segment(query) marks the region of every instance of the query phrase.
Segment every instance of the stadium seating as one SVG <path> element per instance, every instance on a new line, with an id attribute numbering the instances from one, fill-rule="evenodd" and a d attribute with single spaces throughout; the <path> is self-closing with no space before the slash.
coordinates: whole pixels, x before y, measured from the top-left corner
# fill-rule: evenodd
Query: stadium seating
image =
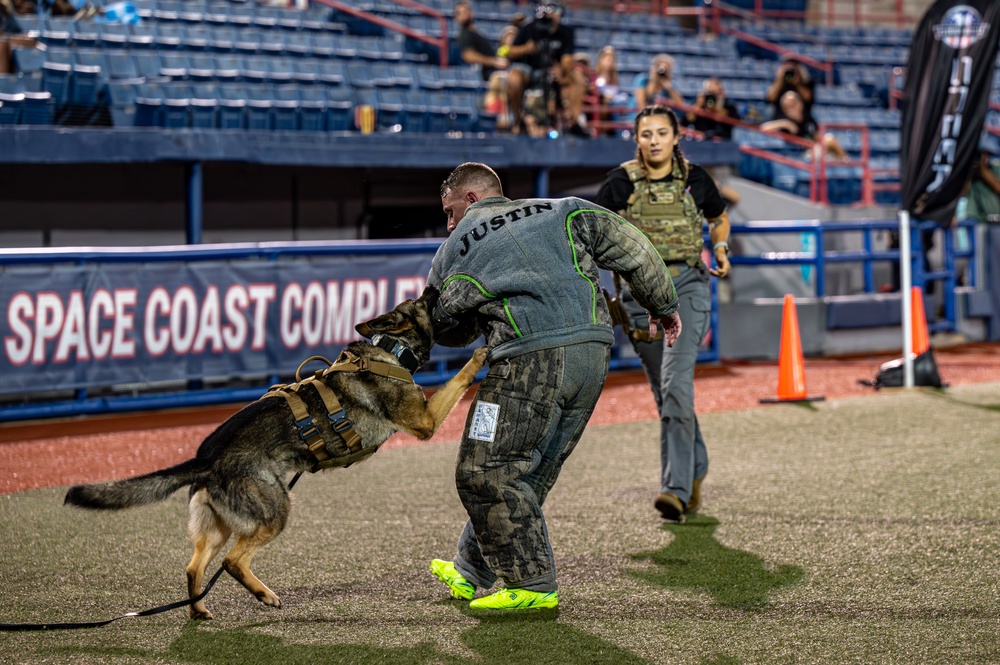
<path id="1" fill-rule="evenodd" d="M 0 123 L 63 122 L 75 112 L 78 121 L 109 122 L 116 126 L 147 126 L 228 130 L 353 131 L 356 105 L 374 105 L 379 131 L 432 132 L 493 131 L 496 119 L 480 110 L 485 85 L 476 68 L 463 65 L 450 53 L 450 67 L 438 68 L 436 47 L 318 4 L 304 11 L 226 0 L 133 0 L 142 22 L 130 25 L 75 20 L 65 17 L 18 16 L 19 29 L 40 41 L 40 49 L 14 48 L 17 90 L 4 83 Z M 705 77 L 718 75 L 745 118 L 766 119 L 763 95 L 775 72 L 774 53 L 724 34 L 707 41 L 685 30 L 673 18 L 600 9 L 572 8 L 567 22 L 577 28 L 577 47 L 595 57 L 601 46 L 616 45 L 623 88 L 631 93 L 636 75 L 647 72 L 653 55 L 666 52 L 676 57 L 675 84 L 689 100 L 695 98 Z M 891 68 L 905 64 L 910 31 L 893 29 L 819 28 L 796 21 L 733 20 L 734 27 L 800 53 L 836 63 L 833 85 L 817 85 L 814 113 L 819 122 L 860 124 L 869 127 L 871 156 L 888 164 L 898 153 L 899 111 L 886 109 Z M 351 5 L 436 37 L 442 23 L 399 3 L 382 0 L 359 0 Z M 796 169 L 774 166 L 759 157 L 745 156 L 741 171 L 749 177 L 801 194 L 804 183 Z M 481 29 L 494 36 L 522 6 L 510 0 L 482 1 L 475 7 Z M 795 158 L 801 157 L 802 148 L 750 132 L 738 132 L 734 140 Z M 861 150 L 860 134 L 853 130 L 837 130 L 850 155 Z M 454 10 L 452 0 L 429 0 L 423 3 L 448 15 Z M 843 199 L 852 185 L 831 184 L 830 198 Z M 845 171 L 832 180 L 848 181 L 856 173 Z M 449 20 L 444 28 L 453 38 L 458 28 Z M 891 165 L 878 177 L 891 184 Z"/>

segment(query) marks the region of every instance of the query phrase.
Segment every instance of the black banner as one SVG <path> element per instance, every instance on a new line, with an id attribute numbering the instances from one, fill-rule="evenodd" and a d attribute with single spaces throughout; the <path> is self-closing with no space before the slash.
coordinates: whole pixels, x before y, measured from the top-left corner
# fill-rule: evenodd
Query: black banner
<path id="1" fill-rule="evenodd" d="M 931 5 L 922 19 L 911 42 L 902 104 L 900 168 L 901 188 L 901 208 L 910 212 L 914 218 L 950 225 L 961 192 L 977 156 L 981 133 L 988 106 L 1000 32 L 1000 2 L 996 0 L 939 0 Z"/>

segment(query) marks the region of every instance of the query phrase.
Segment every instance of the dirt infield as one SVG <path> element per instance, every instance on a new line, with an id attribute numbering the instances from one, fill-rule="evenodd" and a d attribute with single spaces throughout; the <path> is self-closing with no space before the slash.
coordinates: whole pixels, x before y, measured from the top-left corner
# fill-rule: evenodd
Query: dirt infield
<path id="1" fill-rule="evenodd" d="M 231 405 L 222 407 L 57 420 L 0 426 L 0 495 L 23 490 L 135 475 L 168 466 L 192 456 L 202 439 L 241 405 Z M 727 363 L 699 366 L 696 378 L 696 409 L 701 413 L 757 408 L 761 398 L 775 397 L 777 374 L 776 363 Z M 888 355 L 833 359 L 806 359 L 805 366 L 808 395 L 832 399 L 873 394 L 874 389 L 859 384 L 859 380 L 872 379 L 880 363 L 896 356 Z M 649 420 L 657 417 L 650 392 L 640 371 L 615 373 L 610 377 L 591 423 L 603 424 Z M 934 351 L 942 380 L 951 385 L 1000 381 L 1000 344 L 970 344 Z M 432 441 L 447 442 L 459 439 L 469 405 L 469 396 L 459 404 Z M 388 448 L 420 444 L 411 436 L 399 434 L 387 441 Z"/>

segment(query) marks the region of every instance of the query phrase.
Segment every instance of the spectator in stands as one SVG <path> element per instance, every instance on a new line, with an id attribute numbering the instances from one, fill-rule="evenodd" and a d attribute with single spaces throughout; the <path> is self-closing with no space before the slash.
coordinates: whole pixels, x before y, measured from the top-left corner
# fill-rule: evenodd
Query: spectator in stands
<path id="1" fill-rule="evenodd" d="M 658 54 L 652 59 L 648 73 L 642 74 L 636 77 L 634 96 L 636 108 L 643 109 L 651 105 L 671 102 L 681 104 L 685 103 L 683 96 L 676 90 L 673 84 L 673 77 L 675 66 L 674 58 L 666 54 Z"/>
<path id="2" fill-rule="evenodd" d="M 512 65 L 508 80 L 508 90 L 512 112 L 516 118 L 522 118 L 523 102 L 527 90 L 540 91 L 545 102 L 547 120 L 544 124 L 559 127 L 571 134 L 582 136 L 589 135 L 581 124 L 583 103 L 588 81 L 574 62 L 575 44 L 575 33 L 572 27 L 562 23 L 564 8 L 557 4 L 542 4 L 537 6 L 534 19 L 520 28 L 508 53 Z M 514 131 L 525 129 L 523 124 Z"/>
<path id="3" fill-rule="evenodd" d="M 784 132 L 799 137 L 819 142 L 817 123 L 808 111 L 805 103 L 796 91 L 788 90 L 782 97 L 780 101 L 782 118 L 768 121 L 760 125 L 761 130 Z M 840 159 L 847 158 L 846 152 L 834 135 L 827 133 L 822 138 L 822 145 L 826 153 Z"/>
<path id="4" fill-rule="evenodd" d="M 806 115 L 810 115 L 814 99 L 815 82 L 810 76 L 807 68 L 793 57 L 786 57 L 775 73 L 775 77 L 766 92 L 765 99 L 771 106 L 771 119 L 778 120 L 785 117 L 781 102 L 784 95 L 789 91 L 793 91 L 797 93 L 805 106 Z"/>
<path id="5" fill-rule="evenodd" d="M 594 116 L 602 123 L 610 123 L 614 117 L 613 107 L 627 107 L 630 101 L 629 93 L 621 88 L 618 68 L 616 51 L 613 45 L 606 45 L 599 52 L 596 65 L 590 73 L 590 83 L 588 89 L 588 95 L 591 104 L 597 107 Z M 606 127 L 604 131 L 607 135 L 617 135 L 614 127 Z"/>
<path id="6" fill-rule="evenodd" d="M 700 345 L 710 328 L 711 302 L 710 276 L 725 277 L 731 271 L 728 256 L 729 221 L 725 202 L 710 175 L 702 167 L 688 162 L 679 148 L 680 126 L 677 117 L 668 107 L 658 105 L 644 108 L 635 118 L 634 134 L 638 147 L 636 158 L 610 171 L 599 189 L 596 203 L 622 215 L 650 238 L 668 269 L 677 289 L 683 330 L 672 348 L 643 334 L 631 334 L 631 342 L 644 367 L 660 414 L 661 492 L 653 504 L 665 520 L 684 521 L 684 514 L 697 512 L 701 498 L 701 485 L 708 469 L 707 451 L 694 409 L 694 371 Z M 621 295 L 634 331 L 648 330 L 643 313 L 633 302 L 627 291 Z M 702 227 L 707 218 L 716 267 L 709 269 L 701 258 L 704 247 Z"/>
<path id="7" fill-rule="evenodd" d="M 484 111 L 495 116 L 498 130 L 505 131 L 510 130 L 513 125 L 513 115 L 510 109 L 508 86 L 508 71 L 504 69 L 499 69 L 492 72 L 487 83 L 487 90 L 484 97 L 483 104 Z M 504 59 L 517 33 L 517 28 L 511 25 L 504 27 L 501 32 L 499 44 L 497 51 L 497 56 Z"/>
<path id="8" fill-rule="evenodd" d="M 505 70 L 508 66 L 508 60 L 497 55 L 498 50 L 492 41 L 476 29 L 472 9 L 469 3 L 462 0 L 455 5 L 454 14 L 454 19 L 460 27 L 456 42 L 462 59 L 465 63 L 480 66 L 483 82 L 488 81 L 492 73 L 498 70 Z"/>
<path id="9" fill-rule="evenodd" d="M 706 79 L 703 83 L 703 89 L 698 95 L 693 106 L 716 117 L 709 117 L 691 112 L 686 113 L 685 124 L 704 134 L 706 138 L 719 138 L 731 141 L 733 126 L 716 118 L 728 118 L 734 120 L 740 120 L 740 114 L 735 104 L 726 97 L 725 88 L 720 79 L 714 77 Z"/>
<path id="10" fill-rule="evenodd" d="M 610 316 L 602 298 L 595 302 L 593 286 L 599 279 L 598 267 L 620 272 L 629 282 L 636 297 L 664 327 L 665 345 L 671 345 L 681 332 L 674 289 L 655 249 L 643 234 L 608 211 L 577 198 L 511 200 L 504 197 L 497 173 L 484 164 L 466 163 L 457 167 L 442 184 L 441 197 L 450 235 L 434 256 L 426 285 L 441 292 L 433 312 L 436 342 L 451 346 L 466 346 L 485 333 L 489 350 L 489 372 L 478 388 L 474 411 L 470 413 L 460 446 L 455 476 L 458 494 L 469 516 L 452 561 L 434 559 L 429 568 L 456 598 L 471 600 L 470 609 L 515 611 L 558 606 L 556 569 L 542 509 L 563 465 L 582 435 L 605 382 L 613 337 Z M 500 578 L 504 587 L 474 600 L 477 588 L 491 589 Z"/>

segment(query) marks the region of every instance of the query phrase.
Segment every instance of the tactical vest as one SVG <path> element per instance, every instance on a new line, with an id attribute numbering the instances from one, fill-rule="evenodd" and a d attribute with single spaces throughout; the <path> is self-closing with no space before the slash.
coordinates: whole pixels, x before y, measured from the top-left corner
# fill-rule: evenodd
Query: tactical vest
<path id="1" fill-rule="evenodd" d="M 687 189 L 687 184 L 677 159 L 674 159 L 673 180 L 666 182 L 650 182 L 637 159 L 621 163 L 635 189 L 621 214 L 648 237 L 665 262 L 685 262 L 694 267 L 700 260 L 704 244 L 702 233 L 703 217 L 693 197 Z"/>

